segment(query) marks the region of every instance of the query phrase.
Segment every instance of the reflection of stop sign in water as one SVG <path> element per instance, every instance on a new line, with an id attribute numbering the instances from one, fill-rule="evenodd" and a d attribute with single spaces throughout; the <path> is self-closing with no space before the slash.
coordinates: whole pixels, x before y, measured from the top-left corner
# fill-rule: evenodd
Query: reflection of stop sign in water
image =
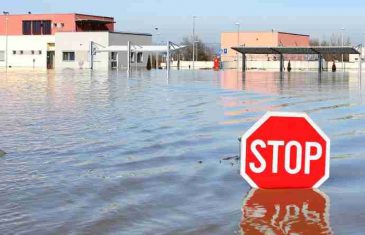
<path id="1" fill-rule="evenodd" d="M 254 188 L 318 188 L 329 176 L 330 140 L 310 118 L 305 113 L 281 113 L 269 112 L 256 123 L 242 136 L 241 143 L 241 174 L 248 183 Z"/>
<path id="2" fill-rule="evenodd" d="M 243 202 L 241 227 L 243 234 L 329 234 L 333 234 L 328 220 L 329 214 L 329 200 L 327 196 L 318 190 L 308 189 L 264 190 L 262 189 L 252 189 Z"/>

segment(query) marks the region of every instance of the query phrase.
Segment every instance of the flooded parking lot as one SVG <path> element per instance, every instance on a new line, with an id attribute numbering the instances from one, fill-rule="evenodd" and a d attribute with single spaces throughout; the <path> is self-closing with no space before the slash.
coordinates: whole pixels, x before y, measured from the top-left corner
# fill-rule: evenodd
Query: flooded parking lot
<path id="1" fill-rule="evenodd" d="M 88 70 L 65 70 L 56 72 L 12 71 L 0 74 L 0 148 L 8 153 L 0 159 L 0 233 L 43 234 L 227 234 L 284 233 L 363 234 L 365 230 L 365 156 L 365 86 L 357 73 L 333 73 L 301 72 L 280 74 L 276 72 L 249 72 L 245 74 L 232 70 L 222 71 L 172 71 L 168 80 L 164 71 L 135 72 L 128 78 L 125 72 L 92 72 Z M 251 190 L 239 173 L 239 144 L 237 138 L 267 111 L 307 112 L 331 139 L 331 177 L 319 190 L 297 190 L 279 191 Z"/>

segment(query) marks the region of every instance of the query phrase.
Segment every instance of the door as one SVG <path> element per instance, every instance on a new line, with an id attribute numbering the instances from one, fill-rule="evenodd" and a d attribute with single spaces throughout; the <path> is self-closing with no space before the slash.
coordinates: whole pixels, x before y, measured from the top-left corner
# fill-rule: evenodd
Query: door
<path id="1" fill-rule="evenodd" d="M 54 62 L 55 52 L 53 51 L 47 51 L 47 69 L 54 69 Z"/>

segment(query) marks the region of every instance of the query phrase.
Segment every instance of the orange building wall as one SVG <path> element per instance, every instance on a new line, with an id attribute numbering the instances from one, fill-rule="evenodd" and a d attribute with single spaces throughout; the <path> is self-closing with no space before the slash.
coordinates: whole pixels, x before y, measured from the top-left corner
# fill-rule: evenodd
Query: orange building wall
<path id="1" fill-rule="evenodd" d="M 111 17 L 107 17 L 87 15 L 81 14 L 69 13 L 67 14 L 27 14 L 15 15 L 9 14 L 11 15 L 0 15 L 0 35 L 6 35 L 6 18 L 9 18 L 7 23 L 8 27 L 7 32 L 8 35 L 23 35 L 22 28 L 22 21 L 27 20 L 52 20 L 52 25 L 51 32 L 53 36 L 57 32 L 76 32 L 76 19 L 85 19 L 100 20 L 111 21 L 106 25 L 109 31 L 114 31 L 114 19 Z M 62 28 L 53 26 L 54 23 L 63 23 L 64 25 Z"/>
<path id="2" fill-rule="evenodd" d="M 237 32 L 225 32 L 221 33 L 221 48 L 227 48 L 227 54 L 221 54 L 222 61 L 232 61 L 236 60 L 237 56 L 237 52 L 230 48 L 238 45 L 243 46 L 261 47 L 292 46 L 309 46 L 309 35 L 304 35 L 269 31 L 267 32 L 239 32 L 239 44 L 238 41 L 238 37 Z M 268 59 L 273 60 L 276 55 L 247 55 L 247 60 L 266 60 Z M 290 55 L 288 58 L 292 58 L 303 59 L 303 56 Z"/>
<path id="3" fill-rule="evenodd" d="M 50 20 L 54 23 L 65 23 L 63 28 L 52 27 L 52 35 L 59 31 L 64 32 L 75 31 L 75 14 L 24 14 L 22 15 L 10 15 L 6 16 L 4 15 L 0 15 L 0 35 L 6 35 L 6 17 L 8 17 L 8 35 L 22 35 L 22 20 Z"/>

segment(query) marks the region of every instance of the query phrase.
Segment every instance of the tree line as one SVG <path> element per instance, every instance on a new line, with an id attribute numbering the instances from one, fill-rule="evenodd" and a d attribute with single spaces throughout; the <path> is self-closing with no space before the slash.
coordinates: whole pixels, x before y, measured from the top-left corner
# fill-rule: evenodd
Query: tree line
<path id="1" fill-rule="evenodd" d="M 330 39 L 324 38 L 321 40 L 317 38 L 314 38 L 310 40 L 310 46 L 351 46 L 351 42 L 350 37 L 343 37 L 339 34 L 337 34 L 333 33 L 329 38 Z M 340 61 L 342 60 L 342 56 L 339 54 L 328 54 L 323 56 L 326 61 L 331 61 L 336 60 Z M 344 61 L 349 61 L 349 56 L 348 54 L 345 54 L 343 55 Z"/>

